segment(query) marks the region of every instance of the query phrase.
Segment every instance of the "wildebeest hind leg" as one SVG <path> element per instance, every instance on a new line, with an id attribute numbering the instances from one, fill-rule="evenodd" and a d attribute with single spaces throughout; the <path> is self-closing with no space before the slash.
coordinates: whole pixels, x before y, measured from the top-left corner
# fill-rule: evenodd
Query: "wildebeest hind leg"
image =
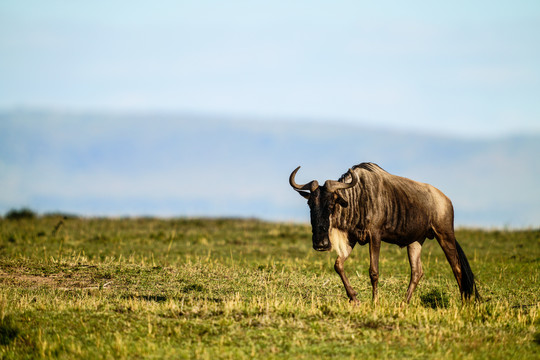
<path id="1" fill-rule="evenodd" d="M 410 282 L 407 291 L 405 300 L 408 304 L 414 291 L 420 280 L 423 276 L 423 273 L 421 261 L 421 253 L 423 241 L 421 242 L 416 241 L 408 245 L 407 249 L 409 261 L 411 269 L 411 273 Z"/>
<path id="2" fill-rule="evenodd" d="M 458 284 L 461 293 L 463 293 L 462 284 L 461 282 L 462 276 L 460 264 L 458 258 L 458 253 L 456 247 L 456 243 L 455 236 L 452 231 L 452 233 L 444 233 L 440 234 L 436 233 L 436 237 L 451 267 Z"/>
<path id="3" fill-rule="evenodd" d="M 339 275 L 344 285 L 347 295 L 349 298 L 351 302 L 356 302 L 358 301 L 356 297 L 357 293 L 352 287 L 346 275 L 345 274 L 344 267 L 344 263 L 348 256 L 346 257 L 342 256 L 338 256 L 335 263 L 334 268 L 335 270 Z"/>

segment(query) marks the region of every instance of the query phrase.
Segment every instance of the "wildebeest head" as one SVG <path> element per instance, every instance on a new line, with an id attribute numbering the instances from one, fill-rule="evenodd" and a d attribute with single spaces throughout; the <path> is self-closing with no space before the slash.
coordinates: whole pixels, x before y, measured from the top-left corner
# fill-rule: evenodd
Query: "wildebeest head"
<path id="1" fill-rule="evenodd" d="M 299 165 L 291 174 L 289 180 L 290 185 L 302 196 L 308 200 L 308 204 L 310 208 L 310 213 L 313 237 L 312 235 L 313 248 L 318 251 L 327 251 L 333 249 L 329 237 L 330 219 L 337 206 L 348 207 L 348 202 L 337 190 L 347 189 L 355 186 L 358 181 L 357 175 L 351 170 L 349 170 L 352 180 L 350 183 L 338 182 L 340 181 L 327 180 L 323 186 L 319 186 L 318 182 L 315 180 L 303 185 L 298 185 L 295 181 L 296 174 L 300 168 Z"/>

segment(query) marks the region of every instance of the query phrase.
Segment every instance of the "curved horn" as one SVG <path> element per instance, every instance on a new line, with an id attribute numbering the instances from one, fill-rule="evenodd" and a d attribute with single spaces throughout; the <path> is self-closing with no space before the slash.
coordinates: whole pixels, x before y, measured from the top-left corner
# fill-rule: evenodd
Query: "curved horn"
<path id="1" fill-rule="evenodd" d="M 350 183 L 340 182 L 341 181 L 326 180 L 325 185 L 326 189 L 330 192 L 334 192 L 341 189 L 346 189 L 354 187 L 358 182 L 358 177 L 356 173 L 350 169 L 349 168 L 348 173 L 349 174 L 350 174 L 352 179 Z"/>
<path id="2" fill-rule="evenodd" d="M 291 174 L 289 178 L 289 182 L 292 187 L 296 190 L 298 191 L 303 190 L 307 190 L 312 192 L 316 190 L 319 186 L 317 181 L 315 180 L 303 185 L 299 185 L 295 182 L 295 178 L 296 174 L 300 168 L 300 166 L 298 166 Z"/>

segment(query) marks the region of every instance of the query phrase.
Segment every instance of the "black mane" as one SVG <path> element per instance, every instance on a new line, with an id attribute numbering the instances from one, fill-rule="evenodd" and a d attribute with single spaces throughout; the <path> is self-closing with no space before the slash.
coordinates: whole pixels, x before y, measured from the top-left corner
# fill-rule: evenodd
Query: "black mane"
<path id="1" fill-rule="evenodd" d="M 383 169 L 383 168 L 376 164 L 371 162 L 364 162 L 359 164 L 352 167 L 352 170 L 359 169 L 363 169 L 374 173 L 378 172 L 382 172 L 387 173 L 387 171 Z M 347 173 L 345 173 L 337 180 L 340 181 L 344 181 L 345 177 L 346 177 Z"/>

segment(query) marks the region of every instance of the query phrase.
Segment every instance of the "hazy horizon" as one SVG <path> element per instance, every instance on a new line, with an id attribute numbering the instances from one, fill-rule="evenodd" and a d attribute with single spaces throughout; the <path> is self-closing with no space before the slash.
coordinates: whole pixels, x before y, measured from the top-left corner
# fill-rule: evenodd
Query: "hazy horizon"
<path id="1" fill-rule="evenodd" d="M 132 216 L 153 216 L 253 217 L 276 221 L 309 221 L 309 212 L 304 200 L 291 190 L 287 180 L 291 171 L 300 164 L 299 181 L 336 179 L 350 167 L 361 162 L 375 162 L 391 173 L 434 185 L 447 194 L 454 202 L 457 225 L 499 227 L 519 227 L 538 226 L 540 217 L 540 191 L 536 183 L 540 173 L 540 135 L 479 139 L 428 135 L 343 124 L 284 122 L 253 122 L 223 118 L 195 116 L 140 115 L 136 117 L 124 115 L 0 112 L 0 211 L 5 212 L 13 208 L 28 207 L 40 212 L 64 212 L 85 215 Z"/>

